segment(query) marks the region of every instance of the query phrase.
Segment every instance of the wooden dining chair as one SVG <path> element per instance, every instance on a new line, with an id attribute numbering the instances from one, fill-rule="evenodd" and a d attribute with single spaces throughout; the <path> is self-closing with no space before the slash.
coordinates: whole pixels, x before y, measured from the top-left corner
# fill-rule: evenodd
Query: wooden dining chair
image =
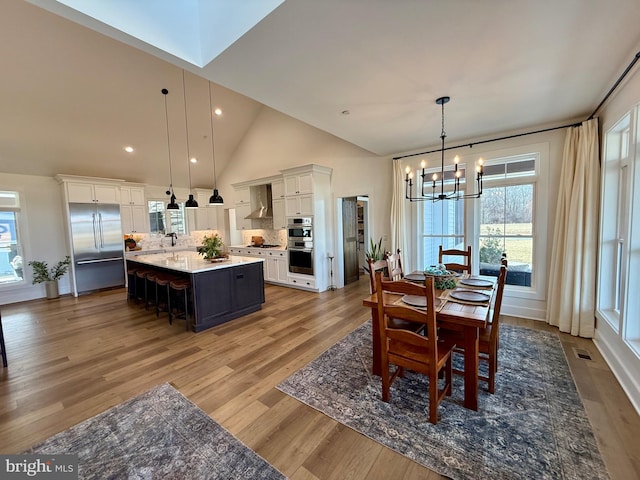
<path id="1" fill-rule="evenodd" d="M 384 273 L 386 273 L 387 265 L 386 259 L 379 260 L 375 261 L 371 258 L 367 258 L 368 269 L 370 278 L 370 285 L 372 294 L 376 293 L 376 288 L 375 273 L 379 271 Z"/>
<path id="2" fill-rule="evenodd" d="M 371 293 L 375 294 L 377 289 L 376 280 L 375 278 L 376 272 L 380 272 L 385 279 L 388 280 L 387 274 L 388 268 L 386 259 L 375 261 L 369 258 L 367 260 L 371 285 Z M 410 322 L 400 319 L 391 318 L 388 323 L 394 328 L 402 328 L 416 332 L 421 332 L 424 328 L 424 324 Z"/>
<path id="3" fill-rule="evenodd" d="M 471 246 L 468 246 L 466 250 L 450 249 L 443 249 L 441 244 L 439 247 L 438 263 L 445 265 L 446 269 L 458 272 L 472 274 L 472 253 Z M 445 256 L 451 256 L 462 257 L 465 263 L 455 262 L 445 262 L 443 258 Z"/>
<path id="4" fill-rule="evenodd" d="M 479 376 L 478 378 L 488 383 L 488 390 L 492 395 L 495 391 L 495 377 L 497 372 L 498 366 L 499 334 L 501 305 L 507 273 L 507 266 L 501 265 L 500 271 L 494 296 L 495 300 L 492 308 L 489 313 L 489 322 L 487 326 L 479 331 L 479 360 L 488 362 L 488 376 Z M 459 353 L 464 353 L 462 332 L 450 330 L 446 330 L 441 328 L 439 332 L 440 337 L 450 342 L 456 343 L 455 351 Z M 463 372 L 458 370 L 453 371 L 457 374 L 463 374 Z"/>
<path id="5" fill-rule="evenodd" d="M 397 249 L 396 253 L 394 254 L 389 253 L 386 259 L 388 271 L 388 275 L 390 279 L 395 281 L 400 280 L 405 276 L 402 269 L 402 264 L 400 252 L 400 249 Z"/>
<path id="6" fill-rule="evenodd" d="M 424 286 L 402 281 L 383 280 L 382 275 L 379 271 L 376 275 L 376 283 L 379 325 L 382 387 L 382 401 L 390 402 L 390 386 L 397 377 L 403 377 L 405 368 L 426 375 L 429 380 L 429 421 L 436 425 L 438 418 L 438 406 L 444 397 L 451 394 L 452 386 L 452 351 L 455 344 L 439 340 L 437 336 L 434 286 L 432 278 L 427 278 Z M 423 310 L 411 307 L 402 303 L 385 303 L 384 293 L 392 293 L 410 295 L 425 299 L 426 308 Z M 388 318 L 394 318 L 425 325 L 425 330 L 422 335 L 408 330 L 389 327 Z M 444 371 L 444 386 L 440 389 L 439 372 Z M 395 366 L 394 372 L 390 373 L 391 364 Z"/>

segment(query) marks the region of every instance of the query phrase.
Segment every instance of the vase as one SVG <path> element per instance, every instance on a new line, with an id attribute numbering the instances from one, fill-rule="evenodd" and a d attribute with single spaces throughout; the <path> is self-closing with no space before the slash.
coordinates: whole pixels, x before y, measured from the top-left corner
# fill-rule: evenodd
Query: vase
<path id="1" fill-rule="evenodd" d="M 54 299 L 59 297 L 58 283 L 57 279 L 52 281 L 44 281 L 45 285 L 46 297 L 48 299 Z"/>

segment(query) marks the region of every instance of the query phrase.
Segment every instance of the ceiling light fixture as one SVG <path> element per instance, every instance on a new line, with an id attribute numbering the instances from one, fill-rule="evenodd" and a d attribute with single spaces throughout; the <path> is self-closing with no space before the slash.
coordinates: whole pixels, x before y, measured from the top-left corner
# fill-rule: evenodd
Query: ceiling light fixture
<path id="1" fill-rule="evenodd" d="M 132 153 L 134 152 L 134 148 L 130 146 L 126 146 L 125 148 L 124 146 L 124 150 L 128 153 Z"/>
<path id="2" fill-rule="evenodd" d="M 210 81 L 208 85 L 209 95 L 209 103 L 210 107 L 209 111 L 210 115 L 211 139 L 212 157 L 213 162 L 214 184 L 213 195 L 209 199 L 209 206 L 219 206 L 224 205 L 224 200 L 219 194 L 217 187 L 216 167 L 215 162 L 214 136 L 213 125 L 213 116 L 211 115 L 212 103 L 211 86 Z"/>
<path id="3" fill-rule="evenodd" d="M 167 143 L 169 164 L 170 182 L 169 188 L 166 192 L 167 195 L 170 195 L 170 201 L 166 208 L 169 210 L 179 210 L 179 206 L 176 202 L 176 197 L 173 190 L 172 179 L 172 169 L 170 148 L 169 129 L 168 117 L 167 102 L 167 94 L 170 92 L 164 87 L 161 91 L 164 96 L 165 115 L 166 125 Z"/>
<path id="4" fill-rule="evenodd" d="M 195 159 L 190 156 L 189 139 L 188 123 L 187 110 L 186 87 L 185 80 L 185 71 L 183 68 L 182 73 L 183 94 L 184 100 L 185 128 L 187 149 L 188 167 L 189 189 L 188 199 L 185 203 L 185 209 L 194 209 L 198 208 L 198 202 L 194 198 L 194 196 L 191 192 L 192 188 L 191 183 L 191 163 L 195 163 Z"/>
<path id="5" fill-rule="evenodd" d="M 445 171 L 444 160 L 444 154 L 445 150 L 444 145 L 446 134 L 444 128 L 444 104 L 449 103 L 450 97 L 445 96 L 436 99 L 436 104 L 441 105 L 442 110 L 441 150 L 441 169 L 439 178 L 437 173 L 433 173 L 431 180 L 432 192 L 429 194 L 425 193 L 425 183 L 427 175 L 426 166 L 426 161 L 422 159 L 421 166 L 422 173 L 419 174 L 420 179 L 420 196 L 413 197 L 412 186 L 413 188 L 413 173 L 408 165 L 405 172 L 405 181 L 406 185 L 405 198 L 412 202 L 417 201 L 429 201 L 436 202 L 442 200 L 458 200 L 468 198 L 480 198 L 483 188 L 482 182 L 483 174 L 483 160 L 479 158 L 476 168 L 477 175 L 476 180 L 478 192 L 470 194 L 461 194 L 460 185 L 460 178 L 463 172 L 459 167 L 459 156 L 454 157 L 454 170 L 449 170 Z M 453 191 L 445 194 L 445 183 L 453 183 Z M 438 179 L 441 193 L 436 194 Z"/>

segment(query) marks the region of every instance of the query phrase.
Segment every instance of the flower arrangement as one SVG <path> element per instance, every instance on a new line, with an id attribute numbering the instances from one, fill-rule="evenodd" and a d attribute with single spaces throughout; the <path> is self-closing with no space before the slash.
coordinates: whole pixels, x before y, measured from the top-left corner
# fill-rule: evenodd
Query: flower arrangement
<path id="1" fill-rule="evenodd" d="M 70 256 L 66 256 L 64 260 L 60 261 L 49 270 L 47 263 L 42 261 L 31 261 L 27 264 L 33 268 L 33 277 L 32 284 L 58 280 L 67 272 L 71 262 L 70 260 Z"/>
<path id="2" fill-rule="evenodd" d="M 223 252 L 224 244 L 221 237 L 217 234 L 210 236 L 205 236 L 202 242 L 202 246 L 198 248 L 199 255 L 203 255 L 204 260 L 211 260 L 223 257 L 222 252 Z"/>

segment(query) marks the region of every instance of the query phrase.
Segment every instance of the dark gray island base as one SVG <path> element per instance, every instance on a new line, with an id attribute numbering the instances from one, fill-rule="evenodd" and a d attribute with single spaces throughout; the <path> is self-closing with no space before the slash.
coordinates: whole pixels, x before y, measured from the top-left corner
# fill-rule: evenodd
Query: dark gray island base
<path id="1" fill-rule="evenodd" d="M 205 262 L 196 252 L 180 252 L 179 256 L 168 254 L 144 255 L 126 259 L 128 266 L 136 266 L 168 273 L 191 280 L 191 303 L 189 313 L 192 331 L 198 332 L 259 310 L 265 301 L 262 259 L 243 257 L 231 257 L 226 262 L 215 263 Z"/>

